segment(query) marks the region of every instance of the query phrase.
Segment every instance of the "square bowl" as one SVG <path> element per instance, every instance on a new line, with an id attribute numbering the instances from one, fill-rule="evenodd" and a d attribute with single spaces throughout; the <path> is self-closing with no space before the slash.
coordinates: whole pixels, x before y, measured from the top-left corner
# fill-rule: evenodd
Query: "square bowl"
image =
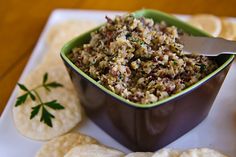
<path id="1" fill-rule="evenodd" d="M 217 94 L 226 76 L 235 55 L 221 55 L 215 58 L 215 59 L 219 66 L 218 68 L 200 81 L 178 93 L 157 102 L 149 104 L 142 104 L 131 102 L 107 89 L 90 77 L 71 62 L 67 55 L 75 48 L 89 42 L 90 38 L 91 38 L 90 33 L 100 28 L 98 27 L 77 37 L 65 44 L 61 51 L 61 56 L 67 69 L 86 113 L 95 123 L 120 143 L 134 151 L 155 151 L 174 141 L 192 129 L 207 117 Z M 150 18 L 157 22 L 164 21 L 169 25 L 173 25 L 189 34 L 197 36 L 209 36 L 208 34 L 189 25 L 168 14 L 158 11 L 148 9 L 134 12 L 134 17 L 141 17 Z"/>

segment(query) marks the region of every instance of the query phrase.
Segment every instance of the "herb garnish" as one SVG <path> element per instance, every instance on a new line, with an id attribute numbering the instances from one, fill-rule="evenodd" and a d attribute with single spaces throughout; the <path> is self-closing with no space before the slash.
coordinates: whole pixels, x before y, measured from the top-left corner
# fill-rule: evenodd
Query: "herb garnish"
<path id="1" fill-rule="evenodd" d="M 30 114 L 30 119 L 32 119 L 41 111 L 39 110 L 43 111 L 41 113 L 40 122 L 42 122 L 49 126 L 49 127 L 53 127 L 52 123 L 52 119 L 55 118 L 47 109 L 48 108 L 50 108 L 56 110 L 60 110 L 64 109 L 64 106 L 63 106 L 55 100 L 44 102 L 37 91 L 37 89 L 42 88 L 43 88 L 49 92 L 51 92 L 51 89 L 61 87 L 63 87 L 63 85 L 54 81 L 48 83 L 48 73 L 45 73 L 43 77 L 43 79 L 42 84 L 32 89 L 28 89 L 25 85 L 18 83 L 19 88 L 24 91 L 26 92 L 26 93 L 18 97 L 16 102 L 15 107 L 17 107 L 23 104 L 24 104 L 28 97 L 33 101 L 37 101 L 36 100 L 40 103 L 33 107 L 32 106 L 31 116 Z"/>
<path id="2" fill-rule="evenodd" d="M 201 64 L 200 67 L 200 71 L 203 72 L 206 70 L 206 65 L 205 64 Z"/>

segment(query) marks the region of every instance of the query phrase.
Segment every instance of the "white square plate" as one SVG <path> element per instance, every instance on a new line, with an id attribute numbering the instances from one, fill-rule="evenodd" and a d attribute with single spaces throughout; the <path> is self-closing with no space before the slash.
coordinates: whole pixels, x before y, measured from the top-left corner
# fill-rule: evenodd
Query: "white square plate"
<path id="1" fill-rule="evenodd" d="M 234 62 L 215 101 L 212 109 L 208 117 L 199 125 L 191 131 L 169 145 L 166 147 L 182 149 L 200 147 L 207 147 L 219 150 L 232 157 L 236 155 L 236 63 Z M 12 108 L 16 100 L 16 88 L 15 88 L 0 119 L 0 157 L 32 157 L 41 146 L 43 142 L 31 140 L 19 134 L 14 126 L 12 115 Z M 21 82 L 31 69 L 32 69 L 39 63 L 47 49 L 45 42 L 46 36 L 50 28 L 56 23 L 71 19 L 82 19 L 93 20 L 101 23 L 105 21 L 105 15 L 112 17 L 117 14 L 122 14 L 122 12 L 96 11 L 82 10 L 66 10 L 61 9 L 53 11 L 38 41 L 30 59 L 22 74 L 19 81 Z M 131 151 L 129 150 L 114 140 L 91 121 L 87 119 L 73 131 L 79 131 L 94 137 L 104 144 L 121 150 L 127 153 Z M 180 15 L 176 16 L 185 21 L 189 16 Z M 232 21 L 236 21 L 236 19 L 231 18 Z"/>

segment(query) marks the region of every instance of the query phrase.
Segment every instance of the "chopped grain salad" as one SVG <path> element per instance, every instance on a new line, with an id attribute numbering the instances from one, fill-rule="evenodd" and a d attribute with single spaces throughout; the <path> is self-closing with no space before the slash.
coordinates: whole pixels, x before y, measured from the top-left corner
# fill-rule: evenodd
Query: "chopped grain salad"
<path id="1" fill-rule="evenodd" d="M 196 55 L 183 55 L 183 45 L 181 44 L 179 36 L 182 33 L 173 26 L 169 26 L 164 22 L 157 23 L 155 24 L 153 20 L 142 17 L 136 18 L 131 14 L 128 14 L 124 16 L 118 16 L 113 20 L 107 17 L 107 23 L 96 31 L 91 33 L 91 39 L 89 43 L 73 49 L 69 56 L 73 63 L 90 76 L 104 86 L 115 93 L 133 102 L 143 103 L 143 104 L 155 102 L 171 95 L 179 92 L 195 83 L 216 69 L 217 65 L 215 61 L 204 56 Z"/>

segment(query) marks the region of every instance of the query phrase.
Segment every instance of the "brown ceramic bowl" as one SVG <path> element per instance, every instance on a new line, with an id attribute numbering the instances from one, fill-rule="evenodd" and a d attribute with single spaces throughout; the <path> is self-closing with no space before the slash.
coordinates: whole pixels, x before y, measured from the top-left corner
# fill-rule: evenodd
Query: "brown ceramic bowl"
<path id="1" fill-rule="evenodd" d="M 62 49 L 61 56 L 67 68 L 76 89 L 81 102 L 84 107 L 87 114 L 95 123 L 120 143 L 134 151 L 155 151 L 172 142 L 192 129 L 207 117 L 217 94 L 224 80 L 234 58 L 234 55 L 222 55 L 215 58 L 215 59 L 220 66 L 212 73 L 192 86 L 178 93 L 167 98 L 151 104 L 145 104 L 133 103 L 110 91 L 98 83 L 73 64 L 67 56 L 73 48 L 89 42 L 90 38 L 90 33 L 98 28 L 94 29 L 74 39 L 66 44 Z M 185 32 L 197 36 L 209 36 L 208 34 L 193 27 L 169 15 L 158 11 L 150 10 L 142 10 L 134 13 L 135 17 L 143 16 L 147 18 L 151 18 L 156 22 L 165 21 L 170 25 L 174 25 Z"/>

